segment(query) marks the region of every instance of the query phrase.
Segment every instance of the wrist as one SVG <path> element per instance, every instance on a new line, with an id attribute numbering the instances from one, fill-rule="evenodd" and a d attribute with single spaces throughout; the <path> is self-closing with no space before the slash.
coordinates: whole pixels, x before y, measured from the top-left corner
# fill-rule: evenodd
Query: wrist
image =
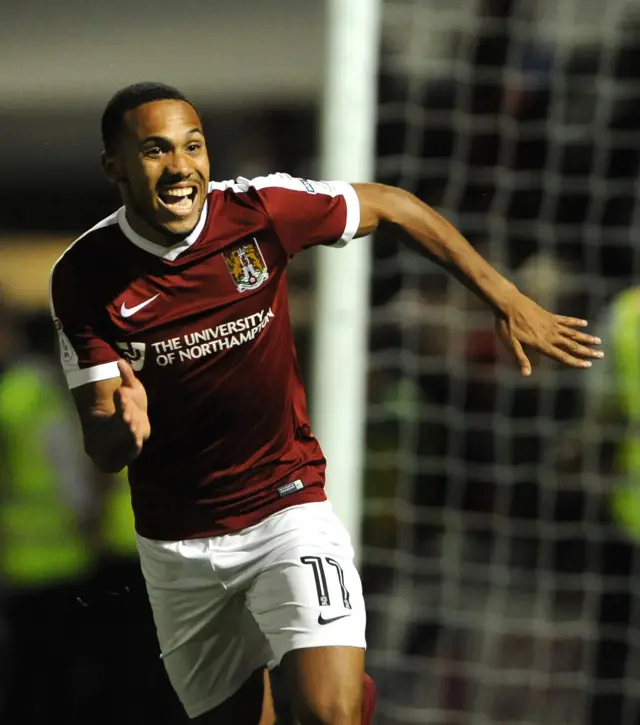
<path id="1" fill-rule="evenodd" d="M 492 285 L 487 294 L 490 301 L 493 306 L 497 316 L 505 319 L 509 317 L 515 301 L 521 294 L 517 287 L 508 280 L 501 278 L 497 284 Z"/>

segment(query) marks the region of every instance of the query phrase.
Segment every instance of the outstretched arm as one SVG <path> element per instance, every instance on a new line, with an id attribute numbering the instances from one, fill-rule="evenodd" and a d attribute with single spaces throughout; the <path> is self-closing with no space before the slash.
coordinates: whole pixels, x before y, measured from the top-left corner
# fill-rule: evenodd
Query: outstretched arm
<path id="1" fill-rule="evenodd" d="M 586 368 L 591 366 L 590 358 L 601 358 L 603 353 L 590 346 L 599 344 L 601 340 L 575 329 L 588 325 L 585 320 L 556 315 L 546 311 L 524 295 L 487 262 L 451 224 L 433 209 L 412 194 L 399 188 L 376 184 L 353 184 L 360 202 L 360 223 L 357 236 L 363 236 L 374 231 L 381 222 L 395 223 L 411 236 L 434 261 L 446 269 L 494 310 L 496 317 L 496 326 L 499 336 L 515 357 L 523 375 L 531 375 L 531 365 L 522 345 L 530 346 L 545 355 L 573 367 Z"/>

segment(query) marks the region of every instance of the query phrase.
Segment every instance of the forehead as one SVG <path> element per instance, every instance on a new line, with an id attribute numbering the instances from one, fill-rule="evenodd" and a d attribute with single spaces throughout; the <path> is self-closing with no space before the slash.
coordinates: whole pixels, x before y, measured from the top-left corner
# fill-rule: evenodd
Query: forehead
<path id="1" fill-rule="evenodd" d="M 142 139 L 152 136 L 172 137 L 186 134 L 194 129 L 201 129 L 201 121 L 195 109 L 188 103 L 178 100 L 161 100 L 147 103 L 127 112 L 124 117 L 127 129 L 135 139 Z"/>

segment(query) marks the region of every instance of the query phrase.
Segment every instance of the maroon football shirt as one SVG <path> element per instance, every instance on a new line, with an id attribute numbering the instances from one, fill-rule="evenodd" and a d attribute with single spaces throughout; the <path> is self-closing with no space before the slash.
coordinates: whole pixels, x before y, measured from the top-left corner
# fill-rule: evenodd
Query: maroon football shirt
<path id="1" fill-rule="evenodd" d="M 193 234 L 169 249 L 140 238 L 129 226 L 123 207 L 75 241 L 55 264 L 51 276 L 51 308 L 59 338 L 62 363 L 70 388 L 119 376 L 116 360 L 126 357 L 148 392 L 151 436 L 129 470 L 137 532 L 150 539 L 175 540 L 221 534 L 244 529 L 276 511 L 295 504 L 323 500 L 325 462 L 321 448 L 311 432 L 303 387 L 297 366 L 289 318 L 285 272 L 288 260 L 302 249 L 321 244 L 345 245 L 356 233 L 360 215 L 356 191 L 345 182 L 313 182 L 277 175 L 210 184 L 206 207 Z"/>

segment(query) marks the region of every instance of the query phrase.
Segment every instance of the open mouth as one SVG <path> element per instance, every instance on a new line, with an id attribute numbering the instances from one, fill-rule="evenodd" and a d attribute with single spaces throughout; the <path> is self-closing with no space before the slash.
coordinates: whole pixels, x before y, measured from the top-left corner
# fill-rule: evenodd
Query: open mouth
<path id="1" fill-rule="evenodd" d="M 194 185 L 189 187 L 182 187 L 164 188 L 158 192 L 158 197 L 163 206 L 176 216 L 187 216 L 193 211 L 197 194 L 197 189 Z"/>

